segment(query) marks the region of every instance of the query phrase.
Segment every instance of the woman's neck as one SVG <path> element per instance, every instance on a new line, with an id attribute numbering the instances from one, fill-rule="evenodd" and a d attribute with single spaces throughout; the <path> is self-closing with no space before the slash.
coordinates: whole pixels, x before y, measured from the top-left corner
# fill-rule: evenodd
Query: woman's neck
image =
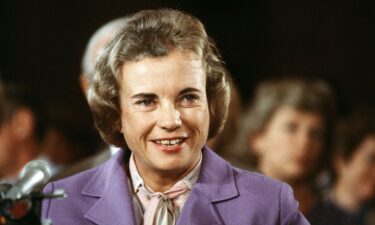
<path id="1" fill-rule="evenodd" d="M 164 175 L 162 174 L 157 173 L 153 174 L 148 173 L 146 176 L 139 174 L 141 175 L 145 185 L 150 188 L 155 192 L 165 192 L 171 188 L 176 183 L 181 179 L 184 177 L 182 176 L 176 176 L 176 174 L 169 174 L 165 173 Z"/>
<path id="2" fill-rule="evenodd" d="M 169 190 L 175 184 L 186 176 L 196 167 L 199 162 L 199 157 L 197 161 L 189 166 L 189 168 L 182 168 L 178 171 L 174 170 L 159 170 L 144 168 L 140 165 L 138 165 L 136 160 L 134 157 L 134 161 L 136 165 L 138 173 L 142 178 L 145 185 L 150 188 L 155 192 L 164 192 Z"/>

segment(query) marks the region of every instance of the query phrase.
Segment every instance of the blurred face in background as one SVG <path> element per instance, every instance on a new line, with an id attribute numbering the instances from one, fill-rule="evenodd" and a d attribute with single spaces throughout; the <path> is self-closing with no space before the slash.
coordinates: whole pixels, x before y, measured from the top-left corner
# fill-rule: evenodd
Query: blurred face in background
<path id="1" fill-rule="evenodd" d="M 342 160 L 341 158 L 338 168 L 338 184 L 344 186 L 349 195 L 361 204 L 371 199 L 375 199 L 375 135 L 369 135 L 364 139 L 354 151 L 352 156 L 347 160 Z"/>
<path id="2" fill-rule="evenodd" d="M 201 154 L 201 150 L 207 139 L 209 124 L 209 112 L 206 93 L 206 75 L 201 59 L 193 53 L 179 50 L 173 50 L 168 55 L 155 58 L 147 57 L 135 62 L 126 62 L 122 69 L 121 93 L 122 131 L 127 144 L 132 151 L 138 169 L 142 177 L 153 174 L 183 175 L 192 170 L 199 160 Z"/>
<path id="3" fill-rule="evenodd" d="M 17 140 L 17 138 L 15 132 L 16 132 L 13 128 L 14 126 L 12 120 L 9 120 L 0 125 L 0 178 L 4 178 L 10 171 L 9 170 L 15 162 L 14 161 L 16 158 L 14 150 L 14 146 L 16 146 Z"/>
<path id="4" fill-rule="evenodd" d="M 282 106 L 276 110 L 263 131 L 251 139 L 250 142 L 258 158 L 258 167 L 260 171 L 267 175 L 286 182 L 292 182 L 305 179 L 314 171 L 325 143 L 324 136 L 325 128 L 323 118 L 317 113 L 301 111 L 289 106 Z"/>
<path id="5" fill-rule="evenodd" d="M 19 171 L 24 165 L 24 164 L 30 160 L 38 154 L 38 148 L 36 148 L 34 132 L 34 115 L 29 109 L 25 108 L 19 108 L 8 117 L 0 126 L 0 178 L 5 176 L 9 177 L 13 177 L 17 175 Z"/>

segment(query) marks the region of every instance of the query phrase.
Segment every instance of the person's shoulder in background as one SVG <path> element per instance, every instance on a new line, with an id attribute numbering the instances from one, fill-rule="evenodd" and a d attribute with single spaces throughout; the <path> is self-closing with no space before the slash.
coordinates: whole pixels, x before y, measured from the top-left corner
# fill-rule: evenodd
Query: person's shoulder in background
<path id="1" fill-rule="evenodd" d="M 360 225 L 360 223 L 356 218 L 337 206 L 331 201 L 327 200 L 319 200 L 306 216 L 309 221 L 310 221 L 311 225 L 329 225 L 333 224 L 338 225 Z"/>
<path id="2" fill-rule="evenodd" d="M 64 169 L 53 177 L 52 177 L 51 181 L 55 181 L 58 180 L 74 175 L 83 171 L 88 170 L 95 167 L 100 165 L 107 161 L 111 156 L 111 153 L 108 146 L 106 148 L 99 152 L 94 155 L 84 159 Z"/>

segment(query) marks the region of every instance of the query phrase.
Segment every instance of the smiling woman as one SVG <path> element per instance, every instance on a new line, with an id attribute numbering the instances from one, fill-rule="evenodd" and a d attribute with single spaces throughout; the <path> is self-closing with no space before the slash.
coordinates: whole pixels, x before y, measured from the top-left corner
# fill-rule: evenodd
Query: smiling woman
<path id="1" fill-rule="evenodd" d="M 202 148 L 207 139 L 209 123 L 209 113 L 205 87 L 206 85 L 205 74 L 201 60 L 194 53 L 178 50 L 172 50 L 168 55 L 156 58 L 148 57 L 136 62 L 129 62 L 122 67 L 120 100 L 122 114 L 121 118 L 122 130 L 127 145 L 131 149 L 139 171 L 145 182 L 151 181 L 150 177 L 158 177 L 158 183 L 149 186 L 156 191 L 166 191 L 178 180 L 187 175 L 199 161 Z"/>
<path id="2" fill-rule="evenodd" d="M 308 223 L 300 213 L 289 186 L 261 175 L 236 169 L 205 146 L 207 139 L 219 133 L 226 119 L 231 91 L 231 81 L 214 44 L 207 35 L 203 25 L 197 18 L 176 10 L 162 9 L 164 10 L 147 10 L 134 14 L 103 51 L 97 63 L 95 77 L 89 92 L 89 103 L 93 113 L 96 126 L 105 141 L 124 148 L 104 165 L 63 180 L 49 184 L 45 190 L 65 189 L 69 197 L 63 201 L 47 200 L 43 206 L 43 217 L 52 219 L 55 225 L 76 224 L 114 224 L 118 225 L 133 224 L 157 225 L 182 224 L 204 225 L 209 224 L 244 224 L 249 225 L 280 224 L 303 225 Z M 126 158 L 124 152 L 131 153 L 130 159 Z"/>

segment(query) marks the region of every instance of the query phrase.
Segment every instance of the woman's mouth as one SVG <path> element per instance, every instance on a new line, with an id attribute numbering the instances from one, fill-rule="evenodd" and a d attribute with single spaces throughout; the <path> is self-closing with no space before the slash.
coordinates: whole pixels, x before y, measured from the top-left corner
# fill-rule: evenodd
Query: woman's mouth
<path id="1" fill-rule="evenodd" d="M 160 139 L 154 140 L 151 142 L 155 143 L 158 148 L 164 152 L 171 153 L 175 153 L 180 151 L 181 149 L 182 151 L 182 145 L 185 141 L 188 138 L 182 138 L 178 137 L 180 138 L 176 138 Z"/>
<path id="2" fill-rule="evenodd" d="M 177 139 L 173 139 L 157 140 L 153 141 L 158 144 L 163 146 L 170 147 L 175 146 L 180 144 L 185 140 L 181 138 L 175 138 Z"/>

